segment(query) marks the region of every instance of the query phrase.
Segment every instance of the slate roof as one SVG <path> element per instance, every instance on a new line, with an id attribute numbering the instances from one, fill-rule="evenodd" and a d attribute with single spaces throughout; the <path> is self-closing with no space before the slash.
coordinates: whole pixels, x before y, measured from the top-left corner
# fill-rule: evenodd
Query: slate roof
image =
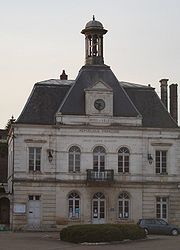
<path id="1" fill-rule="evenodd" d="M 143 118 L 143 125 L 144 127 L 165 128 L 173 128 L 178 127 L 177 123 L 175 122 L 168 112 L 164 105 L 155 91 L 154 88 L 149 87 L 145 86 L 139 87 L 141 86 L 129 86 L 124 84 L 124 88 L 126 92 L 134 104 L 141 114 Z"/>
<path id="2" fill-rule="evenodd" d="M 76 81 L 64 102 L 61 106 L 59 110 L 62 114 L 66 114 L 73 115 L 73 114 L 80 115 L 85 115 L 85 99 L 84 90 L 89 88 L 95 84 L 96 82 L 101 81 L 108 85 L 113 91 L 113 116 L 124 117 L 136 117 L 140 115 L 140 114 L 131 101 L 124 90 L 119 83 L 117 79 L 111 70 L 109 66 L 103 65 L 95 65 L 87 66 L 87 65 L 82 67 L 76 79 Z"/>
<path id="3" fill-rule="evenodd" d="M 71 85 L 66 83 L 64 85 L 61 80 L 49 80 L 44 82 L 38 83 L 35 84 L 30 96 L 21 114 L 16 122 L 16 123 L 27 124 L 47 124 L 45 125 L 55 124 L 55 115 L 61 103 L 69 89 L 70 89 Z"/>
<path id="4" fill-rule="evenodd" d="M 76 79 L 77 80 L 66 80 L 52 79 L 40 82 L 35 84 L 31 94 L 21 114 L 15 123 L 22 124 L 46 124 L 48 125 L 55 124 L 55 116 L 57 112 L 61 112 L 62 114 L 81 115 L 85 115 L 85 105 L 84 90 L 90 87 L 98 81 L 102 81 L 109 85 L 113 89 L 114 116 L 129 117 L 134 117 L 141 115 L 142 117 L 143 127 L 162 128 L 174 128 L 178 127 L 175 121 L 171 117 L 153 88 L 148 86 L 125 82 L 119 82 L 109 67 L 105 65 L 100 66 L 83 66 L 80 71 Z"/>

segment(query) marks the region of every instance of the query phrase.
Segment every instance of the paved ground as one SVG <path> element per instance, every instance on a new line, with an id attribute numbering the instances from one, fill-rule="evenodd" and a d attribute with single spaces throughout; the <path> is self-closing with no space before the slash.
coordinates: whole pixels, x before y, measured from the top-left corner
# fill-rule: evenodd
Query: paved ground
<path id="1" fill-rule="evenodd" d="M 59 233 L 55 232 L 47 233 L 49 232 L 27 232 L 19 233 L 21 232 L 16 233 L 12 232 L 0 232 L 0 250 L 133 250 L 180 250 L 180 236 L 175 237 L 171 236 L 149 236 L 147 240 L 137 241 L 133 241 L 115 244 L 101 245 L 86 245 L 74 244 L 63 242 L 59 240 Z"/>

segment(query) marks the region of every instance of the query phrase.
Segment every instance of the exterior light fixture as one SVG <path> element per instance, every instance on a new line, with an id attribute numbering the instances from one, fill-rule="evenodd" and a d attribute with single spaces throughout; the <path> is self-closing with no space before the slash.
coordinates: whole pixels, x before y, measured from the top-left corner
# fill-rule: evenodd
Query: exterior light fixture
<path id="1" fill-rule="evenodd" d="M 149 164 L 151 165 L 153 161 L 153 158 L 151 154 L 147 154 L 149 155 L 147 156 Z"/>
<path id="2" fill-rule="evenodd" d="M 51 163 L 53 159 L 52 150 L 48 150 L 48 159 L 50 163 Z"/>

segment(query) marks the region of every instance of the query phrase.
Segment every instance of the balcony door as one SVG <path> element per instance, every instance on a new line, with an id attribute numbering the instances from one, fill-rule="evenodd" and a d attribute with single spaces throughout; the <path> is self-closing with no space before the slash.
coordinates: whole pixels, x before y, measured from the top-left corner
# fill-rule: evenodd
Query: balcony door
<path id="1" fill-rule="evenodd" d="M 98 146 L 94 149 L 93 154 L 93 170 L 96 172 L 101 172 L 105 170 L 105 158 L 106 154 L 105 150 L 102 146 Z"/>
<path id="2" fill-rule="evenodd" d="M 102 224 L 106 222 L 106 202 L 104 194 L 100 192 L 99 192 L 95 194 L 94 194 L 92 202 L 92 223 L 97 224 Z"/>

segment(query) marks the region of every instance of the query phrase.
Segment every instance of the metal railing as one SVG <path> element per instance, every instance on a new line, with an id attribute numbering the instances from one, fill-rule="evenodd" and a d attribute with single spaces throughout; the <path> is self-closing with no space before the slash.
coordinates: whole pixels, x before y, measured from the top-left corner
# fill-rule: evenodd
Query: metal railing
<path id="1" fill-rule="evenodd" d="M 109 170 L 99 171 L 95 171 L 92 169 L 87 169 L 87 181 L 92 182 L 112 182 L 114 179 L 114 170 Z"/>

